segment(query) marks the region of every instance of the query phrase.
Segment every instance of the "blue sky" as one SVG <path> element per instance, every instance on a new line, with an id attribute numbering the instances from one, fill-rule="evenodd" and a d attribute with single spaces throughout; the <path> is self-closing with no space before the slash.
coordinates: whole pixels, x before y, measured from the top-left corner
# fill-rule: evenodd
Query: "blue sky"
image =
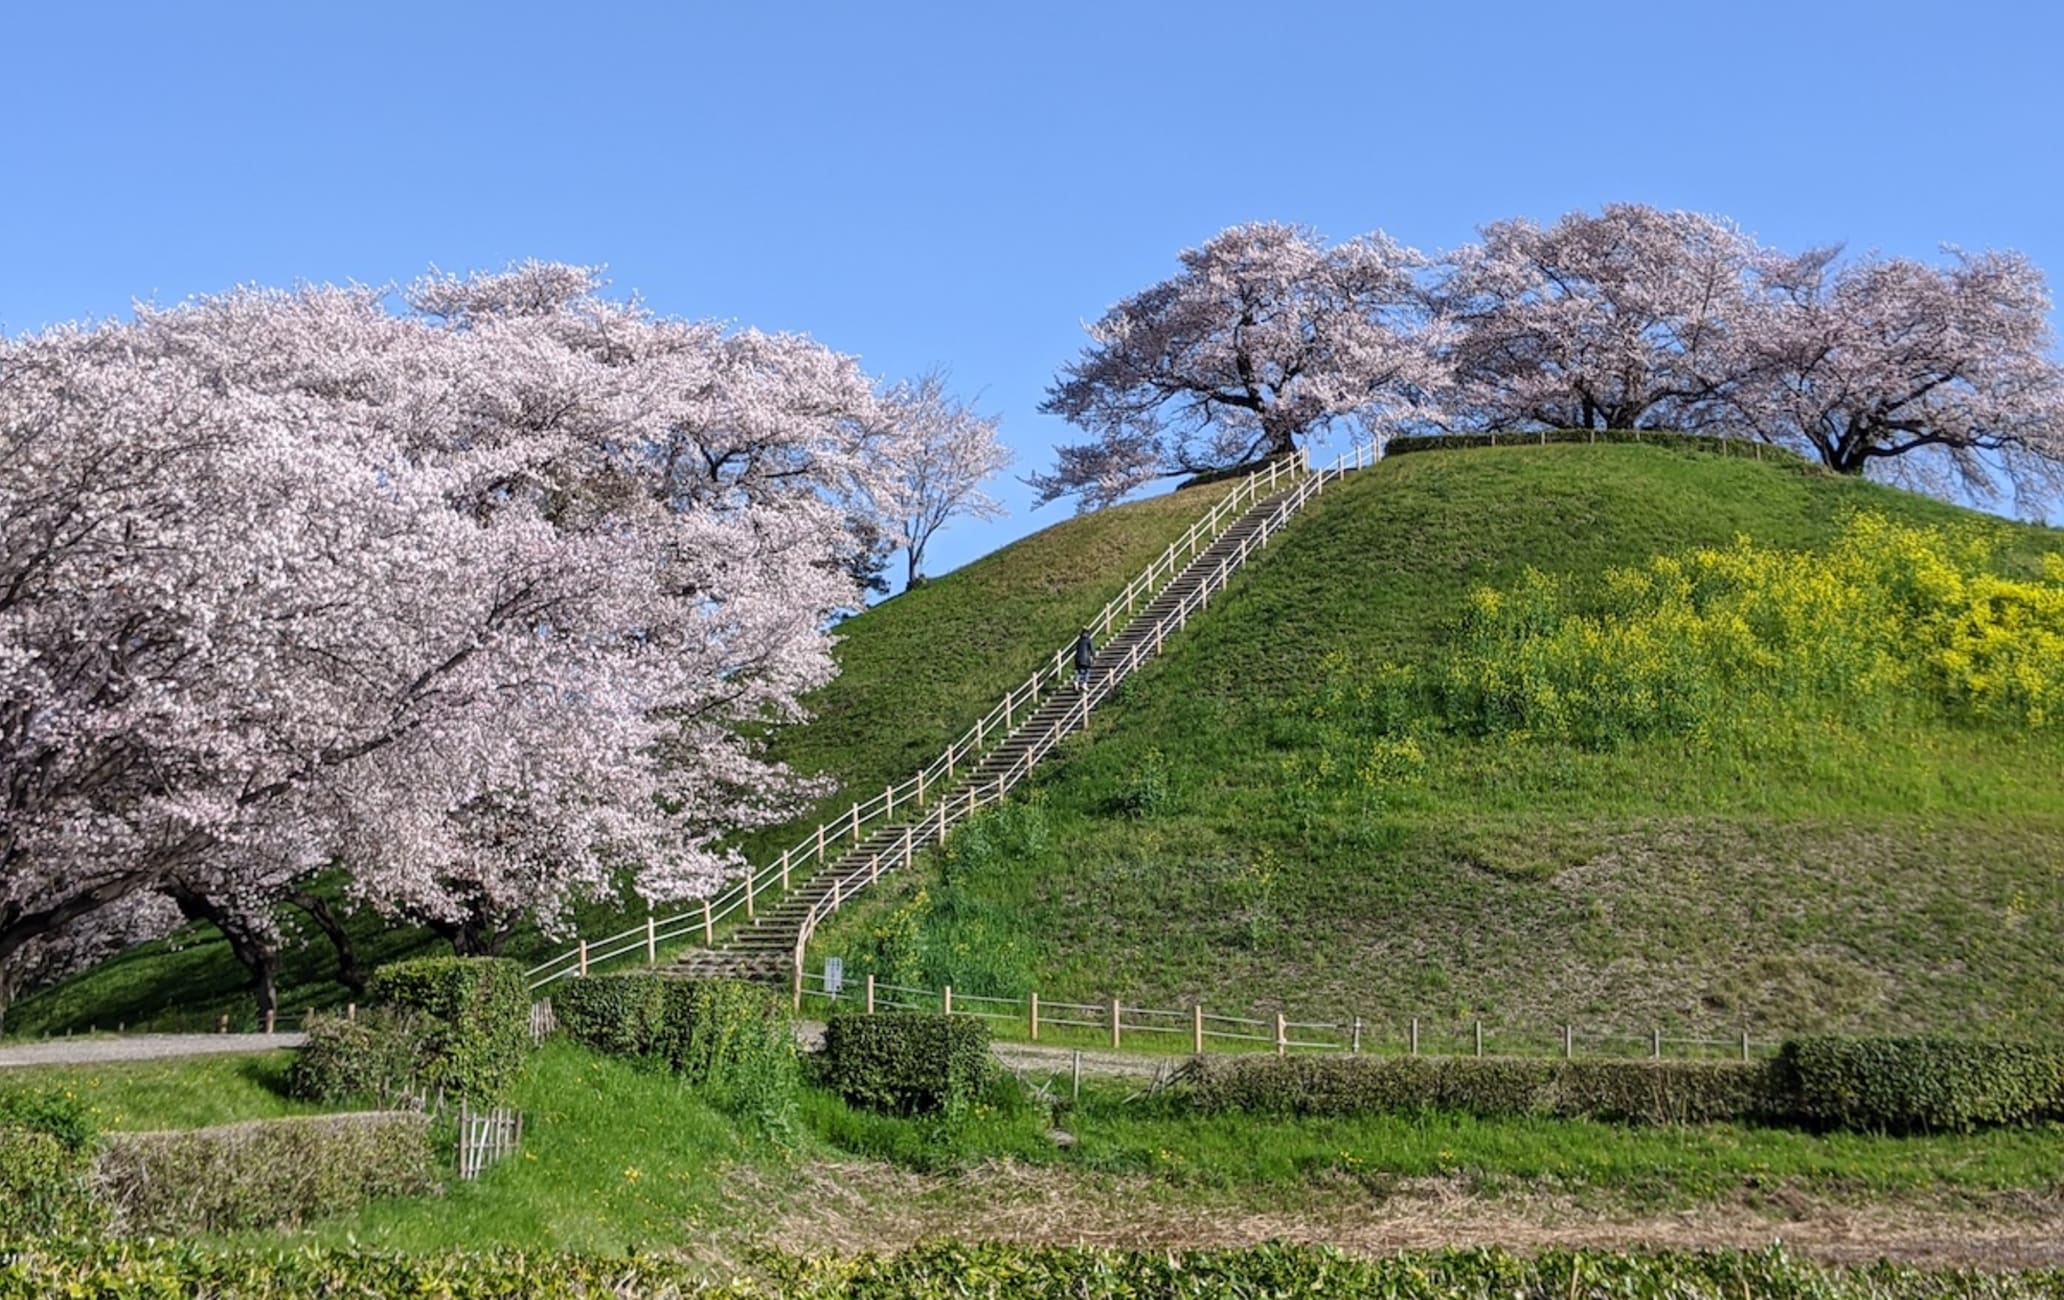
<path id="1" fill-rule="evenodd" d="M 1035 411 L 1045 384 L 1081 344 L 1080 322 L 1172 270 L 1175 252 L 1243 219 L 1302 221 L 1337 239 L 1378 227 L 1429 252 L 1465 241 L 1480 222 L 1629 200 L 1726 214 L 1775 245 L 1825 242 L 1928 256 L 1942 243 L 2021 249 L 2064 278 L 2064 22 L 2049 5 L 1582 4 L 901 4 L 439 5 L 13 5 L 0 39 L 0 330 L 12 333 L 249 282 L 405 280 L 430 266 L 467 270 L 530 257 L 601 263 L 660 312 L 808 332 L 891 376 L 940 364 L 997 415 L 1023 469 L 1040 468 L 1072 431 Z M 1010 519 L 952 530 L 933 544 L 935 572 L 1060 516 L 1009 483 Z"/>

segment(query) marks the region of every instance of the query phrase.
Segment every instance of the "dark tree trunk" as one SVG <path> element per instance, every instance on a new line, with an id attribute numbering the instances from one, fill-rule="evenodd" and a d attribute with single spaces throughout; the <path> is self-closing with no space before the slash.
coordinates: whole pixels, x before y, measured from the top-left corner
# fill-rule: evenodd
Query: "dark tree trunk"
<path id="1" fill-rule="evenodd" d="M 188 921 L 202 921 L 214 926 L 228 941 L 232 954 L 250 975 L 260 1020 L 277 1009 L 277 982 L 280 960 L 278 946 L 257 928 L 220 904 L 180 882 L 168 882 L 167 893 Z"/>
<path id="2" fill-rule="evenodd" d="M 350 935 L 329 900 L 302 890 L 290 896 L 289 902 L 309 916 L 322 931 L 333 947 L 337 959 L 336 980 L 362 1001 L 366 997 L 369 974 L 358 957 Z"/>
<path id="3" fill-rule="evenodd" d="M 470 909 L 463 917 L 455 921 L 437 920 L 429 922 L 429 928 L 450 943 L 455 955 L 462 957 L 498 956 L 509 935 L 509 929 L 499 926 L 476 909 Z"/>

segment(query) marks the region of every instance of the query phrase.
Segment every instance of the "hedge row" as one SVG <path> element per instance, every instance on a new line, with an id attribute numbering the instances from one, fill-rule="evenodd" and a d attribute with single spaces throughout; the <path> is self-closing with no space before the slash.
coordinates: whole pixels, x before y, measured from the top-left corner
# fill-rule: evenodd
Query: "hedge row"
<path id="1" fill-rule="evenodd" d="M 1418 452 L 1498 446 L 1573 444 L 1652 445 L 1789 464 L 1804 467 L 1814 463 L 1790 449 L 1769 445 L 1752 438 L 1724 438 L 1711 435 L 1649 430 L 1541 430 L 1518 432 L 1416 435 L 1395 436 L 1384 445 L 1386 457 Z"/>
<path id="2" fill-rule="evenodd" d="M 652 1061 L 671 1069 L 726 1111 L 769 1121 L 784 1119 L 793 1103 L 800 1077 L 793 1024 L 785 1007 L 768 990 L 737 981 L 688 979 L 644 973 L 587 976 L 561 982 L 553 988 L 553 1012 L 561 1030 L 586 1046 L 608 1054 Z"/>
<path id="3" fill-rule="evenodd" d="M 1742 1062 L 1431 1057 L 1246 1056 L 1197 1059 L 1185 1072 L 1189 1104 L 1203 1111 L 1256 1111 L 1312 1116 L 1442 1110 L 1491 1117 L 1526 1115 L 1639 1123 L 1784 1123 L 1812 1128 L 1900 1134 L 1946 1132 L 2064 1120 L 2064 1046 L 1920 1038 L 1809 1038 L 1787 1042 L 1777 1059 Z"/>
<path id="4" fill-rule="evenodd" d="M 0 1241 L 47 1235 L 89 1235 L 100 1227 L 104 1218 L 91 1195 L 88 1181 L 97 1131 L 87 1106 L 76 1099 L 51 1090 L 0 1087 Z"/>
<path id="5" fill-rule="evenodd" d="M 872 1015 L 834 1014 L 827 1023 L 822 1069 L 825 1081 L 849 1103 L 895 1114 L 958 1114 L 979 1094 L 989 1073 L 990 1032 L 987 1023 L 971 1016 L 910 1013 Z"/>
<path id="6" fill-rule="evenodd" d="M 1778 1118 L 1783 1109 L 1766 1062 L 1611 1061 L 1457 1057 L 1242 1056 L 1198 1059 L 1186 1071 L 1189 1104 L 1202 1111 L 1252 1111 L 1323 1117 L 1438 1109 L 1483 1117 L 1532 1116 L 1656 1124 L 1757 1121 Z"/>
<path id="7" fill-rule="evenodd" d="M 427 958 L 391 964 L 376 971 L 369 984 L 369 997 L 416 1025 L 420 1055 L 416 1073 L 420 1087 L 452 1098 L 494 1103 L 512 1088 L 531 1046 L 529 993 L 520 964 L 502 959 Z"/>
<path id="8" fill-rule="evenodd" d="M 349 1020 L 335 1015 L 309 1018 L 304 1033 L 304 1041 L 288 1070 L 287 1091 L 293 1098 L 333 1105 L 350 1101 L 370 1101 L 382 1107 L 391 1106 L 404 1095 L 422 1090 L 418 1078 L 428 1048 L 417 1018 L 374 1007 Z"/>
<path id="9" fill-rule="evenodd" d="M 347 1212 L 378 1198 L 426 1195 L 439 1186 L 427 1116 L 417 1112 L 368 1113 L 284 1118 L 181 1131 L 108 1134 L 94 1167 L 95 1192 L 111 1212 L 113 1229 L 130 1234 L 214 1233 L 296 1226 L 318 1217 Z"/>
<path id="10" fill-rule="evenodd" d="M 1489 1249 L 1354 1257 L 1321 1247 L 1272 1244 L 1232 1250 L 1182 1252 L 934 1243 L 891 1254 L 805 1260 L 774 1258 L 762 1262 L 759 1276 L 709 1284 L 696 1264 L 645 1257 L 611 1258 L 507 1252 L 402 1255 L 315 1248 L 267 1253 L 143 1243 L 99 1248 L 38 1246 L 0 1260 L 0 1300 L 63 1294 L 83 1300 L 180 1295 L 268 1297 L 404 1295 L 486 1300 L 518 1295 L 556 1300 L 601 1300 L 627 1296 L 727 1300 L 904 1298 L 922 1300 L 1004 1295 L 1025 1300 L 1181 1300 L 1226 1296 L 1325 1296 L 1340 1300 L 1433 1300 L 1455 1296 L 1612 1296 L 1632 1300 L 2014 1300 L 2064 1295 L 2064 1272 L 1931 1271 L 1885 1264 L 1838 1270 L 1793 1259 L 1782 1252 L 1623 1253 L 1547 1251 L 1525 1256 Z"/>

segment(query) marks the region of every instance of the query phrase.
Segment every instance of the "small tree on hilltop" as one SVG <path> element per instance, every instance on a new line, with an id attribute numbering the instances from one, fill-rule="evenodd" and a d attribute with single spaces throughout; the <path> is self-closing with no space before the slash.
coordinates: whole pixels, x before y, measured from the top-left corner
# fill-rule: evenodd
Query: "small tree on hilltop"
<path id="1" fill-rule="evenodd" d="M 1754 326 L 1744 346 L 1744 380 L 1730 388 L 1730 415 L 1766 441 L 1810 448 L 1830 469 L 1855 475 L 1874 465 L 1929 487 L 1943 479 L 1979 496 L 1992 495 L 2002 472 L 2019 492 L 2038 493 L 2058 486 L 2064 458 L 2064 368 L 2051 358 L 2050 300 L 2043 274 L 2022 255 L 2013 252 L 1959 253 L 1947 267 L 1874 256 L 1838 264 L 1836 249 L 1820 249 L 1795 258 L 1766 257 L 1758 263 Z"/>
<path id="2" fill-rule="evenodd" d="M 1378 233 L 1328 248 L 1309 230 L 1271 222 L 1236 226 L 1181 254 L 1182 272 L 1118 303 L 1088 329 L 1093 343 L 1060 373 L 1041 408 L 1093 433 L 1094 441 L 1060 448 L 1054 471 L 1029 477 L 1042 503 L 1074 494 L 1087 509 L 1102 506 L 1155 478 L 1213 470 L 1296 450 L 1302 441 L 1340 420 L 1367 421 L 1384 411 L 1413 407 L 1441 375 L 1424 343 L 1425 323 L 1414 273 L 1425 264 L 1423 257 Z"/>
<path id="3" fill-rule="evenodd" d="M 883 399 L 884 410 L 902 444 L 896 459 L 893 514 L 900 525 L 906 557 L 906 590 L 920 580 L 926 547 L 933 536 L 952 518 L 993 519 L 1006 513 L 1002 504 L 980 489 L 983 483 L 1009 467 L 1013 455 L 998 440 L 996 418 L 983 416 L 946 391 L 943 373 L 932 371 L 913 382 L 905 381 L 892 386 Z"/>

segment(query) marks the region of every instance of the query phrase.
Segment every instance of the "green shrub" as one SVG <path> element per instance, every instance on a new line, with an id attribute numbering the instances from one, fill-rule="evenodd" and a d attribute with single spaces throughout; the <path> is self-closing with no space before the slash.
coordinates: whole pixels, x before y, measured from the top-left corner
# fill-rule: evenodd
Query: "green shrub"
<path id="1" fill-rule="evenodd" d="M 784 1005 L 766 989 L 736 981 L 698 980 L 639 973 L 575 978 L 554 986 L 554 1010 L 560 1026 L 573 1040 L 608 1055 L 661 1062 L 727 1113 L 775 1124 L 785 1123 L 792 1111 L 800 1074 L 793 1024 Z"/>
<path id="2" fill-rule="evenodd" d="M 575 1041 L 607 1055 L 622 1057 L 664 1056 L 666 1048 L 667 987 L 671 981 L 652 974 L 589 975 L 559 982 L 552 987 L 553 1012 L 559 1028 Z"/>
<path id="3" fill-rule="evenodd" d="M 769 990 L 737 981 L 661 978 L 665 999 L 664 1032 L 660 1051 L 669 1066 L 723 1111 L 774 1125 L 784 1124 L 792 1113 L 801 1076 L 794 1027 L 787 1009 Z"/>
<path id="4" fill-rule="evenodd" d="M 87 1103 L 61 1092 L 40 1088 L 0 1087 L 0 1128 L 24 1129 L 48 1135 L 70 1152 L 83 1153 L 90 1151 L 97 1136 L 97 1127 Z"/>
<path id="5" fill-rule="evenodd" d="M 2057 1296 L 2064 1274 L 1961 1269 L 1938 1271 L 1888 1264 L 1846 1270 L 1799 1259 L 1776 1247 L 1753 1253 L 1725 1251 L 1631 1253 L 1549 1250 L 1521 1255 L 1492 1248 L 1357 1256 L 1320 1246 L 1274 1243 L 1230 1249 L 1183 1251 L 934 1242 L 899 1251 L 806 1259 L 768 1254 L 755 1259 L 757 1278 L 707 1282 L 707 1267 L 692 1260 L 511 1251 L 395 1253 L 315 1246 L 288 1251 L 126 1242 L 96 1245 L 39 1243 L 12 1256 L 0 1274 L 0 1298 L 178 1296 L 437 1296 L 452 1300 L 497 1300 L 508 1295 L 553 1300 L 607 1300 L 626 1295 L 743 1300 L 789 1295 L 834 1300 L 895 1296 L 915 1300 L 958 1300 L 971 1295 L 1105 1300 L 1219 1296 L 1321 1296 L 1344 1300 L 1439 1300 L 1455 1296 L 1613 1296 L 1636 1300 L 1688 1297 L 1771 1300 L 2026 1300 Z"/>
<path id="6" fill-rule="evenodd" d="M 989 1029 L 985 1022 L 970 1016 L 898 1013 L 881 1015 L 835 1014 L 827 1024 L 823 1069 L 826 1082 L 851 1104 L 896 1114 L 958 1114 L 979 1094 L 989 1070 Z"/>
<path id="7" fill-rule="evenodd" d="M 357 1099 L 389 1104 L 404 1093 L 416 1090 L 426 1051 L 425 1035 L 417 1018 L 379 1007 L 360 1014 L 354 1021 L 336 1015 L 310 1018 L 304 1043 L 287 1072 L 287 1092 L 296 1099 L 332 1104 Z"/>
<path id="8" fill-rule="evenodd" d="M 110 1135 L 96 1163 L 93 1180 L 117 1231 L 135 1234 L 221 1232 L 296 1226 L 311 1219 L 349 1211 L 377 1198 L 422 1195 L 435 1190 L 437 1181 L 427 1116 L 412 1112 L 375 1112 L 358 1114 L 294 1117 L 183 1131 Z"/>
<path id="9" fill-rule="evenodd" d="M 1994 1042 L 1925 1038 L 1850 1038 L 1814 1037 L 1785 1043 L 1780 1060 L 1792 1112 L 1801 1123 L 1820 1128 L 1889 1133 L 1965 1132 L 1985 1126 L 2020 1125 L 2064 1117 L 2064 1048 L 2020 1042 Z"/>
<path id="10" fill-rule="evenodd" d="M 89 1153 L 69 1147 L 50 1132 L 0 1125 L 0 1242 L 51 1236 L 86 1236 L 98 1230 L 102 1217 L 88 1187 Z"/>
<path id="11" fill-rule="evenodd" d="M 1273 1056 L 1201 1057 L 1184 1072 L 1189 1105 L 1204 1112 L 1247 1111 L 1326 1117 L 1428 1110 L 1452 1111 L 1481 1117 L 1534 1116 L 1654 1124 L 1758 1121 L 1778 1118 L 1782 1103 L 1768 1063 L 1448 1057 Z"/>
<path id="12" fill-rule="evenodd" d="M 393 964 L 375 971 L 368 989 L 373 1000 L 415 1017 L 422 1030 L 423 1057 L 418 1067 L 421 1086 L 453 1097 L 488 1103 L 501 1099 L 512 1086 L 532 1045 L 529 1023 L 530 999 L 520 965 L 503 959 L 426 958 Z"/>

